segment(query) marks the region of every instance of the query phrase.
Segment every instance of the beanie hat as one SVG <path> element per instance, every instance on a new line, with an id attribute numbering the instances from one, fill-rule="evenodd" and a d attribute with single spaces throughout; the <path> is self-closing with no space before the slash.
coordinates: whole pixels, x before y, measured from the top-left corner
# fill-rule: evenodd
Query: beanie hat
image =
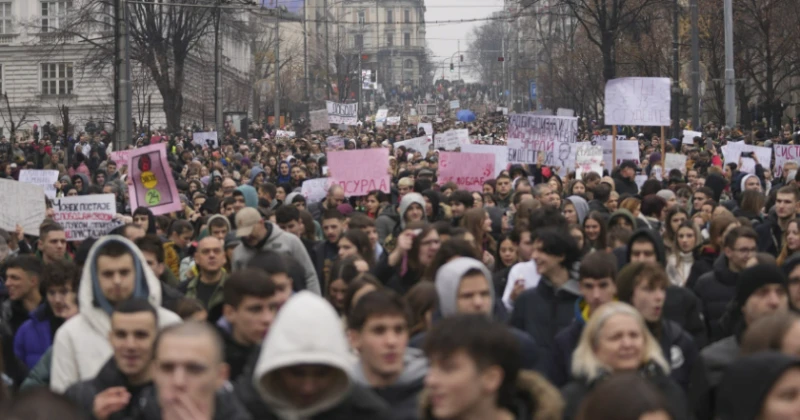
<path id="1" fill-rule="evenodd" d="M 760 264 L 743 270 L 739 273 L 736 291 L 735 302 L 738 308 L 741 308 L 752 294 L 760 288 L 768 284 L 779 284 L 786 288 L 787 284 L 786 278 L 783 273 L 777 266 L 765 264 Z"/>

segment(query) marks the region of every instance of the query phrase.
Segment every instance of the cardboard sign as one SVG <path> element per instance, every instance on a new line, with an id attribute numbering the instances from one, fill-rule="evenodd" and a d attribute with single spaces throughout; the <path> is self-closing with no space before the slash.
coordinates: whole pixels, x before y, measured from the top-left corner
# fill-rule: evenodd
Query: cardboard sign
<path id="1" fill-rule="evenodd" d="M 35 236 L 39 236 L 39 227 L 46 217 L 45 199 L 44 190 L 40 186 L 18 182 L 13 180 L 0 179 L 0 209 L 0 228 L 4 229 L 9 232 L 14 232 L 18 224 L 23 227 L 25 233 Z"/>
<path id="2" fill-rule="evenodd" d="M 330 129 L 330 122 L 328 117 L 328 113 L 327 109 L 309 111 L 310 121 L 310 129 L 313 131 L 324 131 Z"/>
<path id="3" fill-rule="evenodd" d="M 429 148 L 432 143 L 428 136 L 422 136 L 415 138 L 394 143 L 395 149 L 401 146 L 405 146 L 407 150 L 408 149 L 420 152 L 424 157 L 430 149 Z"/>
<path id="4" fill-rule="evenodd" d="M 393 117 L 388 117 L 386 121 L 386 125 L 391 126 L 399 125 L 401 118 L 402 117 L 396 116 L 391 116 Z"/>
<path id="5" fill-rule="evenodd" d="M 294 138 L 295 136 L 295 132 L 293 131 L 276 130 L 276 137 L 289 138 Z"/>
<path id="6" fill-rule="evenodd" d="M 665 172 L 667 176 L 672 169 L 679 169 L 684 176 L 686 173 L 686 166 L 687 156 L 682 154 L 676 153 L 667 153 L 665 156 L 665 161 L 664 166 Z"/>
<path id="7" fill-rule="evenodd" d="M 53 200 L 54 220 L 64 227 L 67 241 L 77 241 L 101 237 L 120 224 L 113 221 L 116 213 L 116 203 L 114 194 L 93 195 L 62 197 Z"/>
<path id="8" fill-rule="evenodd" d="M 335 124 L 357 125 L 358 121 L 358 103 L 339 103 L 328 101 L 326 103 L 329 122 Z"/>
<path id="9" fill-rule="evenodd" d="M 377 148 L 373 149 L 366 149 L 342 151 L 336 151 L 328 153 L 328 167 L 334 183 L 340 185 L 344 188 L 346 196 L 363 196 L 373 190 L 380 190 L 386 193 L 390 193 L 390 177 L 388 173 L 389 161 L 389 150 L 385 148 Z"/>
<path id="10" fill-rule="evenodd" d="M 450 109 L 456 109 L 460 108 L 460 101 L 458 100 L 452 100 L 454 101 L 450 101 L 449 105 Z"/>
<path id="11" fill-rule="evenodd" d="M 495 168 L 495 160 L 494 155 L 487 153 L 472 153 L 442 152 L 439 154 L 438 181 L 439 186 L 449 182 L 454 182 L 458 185 L 458 189 L 470 191 L 482 191 L 483 183 L 487 180 L 494 178 Z"/>
<path id="12" fill-rule="evenodd" d="M 606 125 L 670 126 L 671 80 L 667 78 L 630 77 L 609 80 L 605 85 L 604 121 Z"/>
<path id="13" fill-rule="evenodd" d="M 498 176 L 502 171 L 508 169 L 508 147 L 500 145 L 465 144 L 461 146 L 461 153 L 486 153 L 493 154 L 495 159 L 495 164 L 494 166 L 495 170 L 494 177 Z"/>
<path id="14" fill-rule="evenodd" d="M 346 138 L 339 136 L 331 136 L 326 138 L 326 150 L 331 151 L 344 150 L 345 146 Z"/>
<path id="15" fill-rule="evenodd" d="M 721 148 L 725 164 L 730 163 L 739 163 L 739 158 L 743 152 L 747 152 L 754 153 L 758 160 L 758 163 L 767 169 L 771 163 L 773 149 L 771 148 L 748 145 L 743 142 L 727 142 L 729 143 Z M 739 170 L 754 175 L 756 163 L 754 159 L 743 156 Z"/>
<path id="16" fill-rule="evenodd" d="M 162 143 L 133 150 L 131 154 L 131 166 L 128 171 L 131 181 L 129 188 L 131 211 L 141 206 L 146 207 L 152 211 L 154 215 L 158 215 L 181 210 L 182 206 L 171 170 L 167 160 L 166 143 Z"/>
<path id="17" fill-rule="evenodd" d="M 694 137 L 701 137 L 702 139 L 702 133 L 697 131 L 685 130 L 683 130 L 682 144 L 687 145 L 694 145 Z"/>
<path id="18" fill-rule="evenodd" d="M 576 161 L 576 177 L 581 180 L 584 173 L 595 172 L 602 175 L 603 171 L 601 163 L 603 163 L 603 150 L 602 146 L 591 145 L 591 143 L 582 143 L 577 146 Z"/>
<path id="19" fill-rule="evenodd" d="M 37 185 L 43 188 L 45 194 L 50 200 L 56 197 L 56 192 L 55 184 L 58 180 L 59 170 L 34 170 L 22 169 L 19 174 L 19 182 Z"/>
<path id="20" fill-rule="evenodd" d="M 192 139 L 192 143 L 198 146 L 207 146 L 213 149 L 219 148 L 218 135 L 216 131 L 211 132 L 197 132 L 193 133 Z"/>
<path id="21" fill-rule="evenodd" d="M 610 172 L 615 167 L 619 165 L 624 160 L 632 160 L 639 166 L 639 145 L 637 140 L 616 140 L 616 162 L 613 161 L 612 136 L 606 136 L 603 138 L 592 142 L 603 147 L 603 159 L 605 167 Z"/>
<path id="22" fill-rule="evenodd" d="M 307 203 L 319 202 L 325 199 L 329 187 L 332 182 L 330 178 L 317 178 L 305 180 L 302 185 L 301 193 L 306 199 Z"/>
<path id="23" fill-rule="evenodd" d="M 451 130 L 438 134 L 434 138 L 434 147 L 437 149 L 453 150 L 466 144 L 470 144 L 469 137 L 469 133 L 468 129 L 460 129 L 456 130 Z"/>
<path id="24" fill-rule="evenodd" d="M 788 162 L 800 162 L 800 145 L 774 145 L 775 163 L 773 173 L 775 179 L 780 178 L 783 174 L 784 165 Z"/>
<path id="25" fill-rule="evenodd" d="M 560 176 L 566 175 L 568 168 L 573 168 L 575 155 L 572 149 L 577 138 L 578 128 L 577 117 L 562 117 L 526 114 L 513 114 L 509 117 L 508 140 L 508 163 L 526 163 L 533 164 L 537 163 L 539 154 L 544 154 L 544 165 L 558 167 Z"/>

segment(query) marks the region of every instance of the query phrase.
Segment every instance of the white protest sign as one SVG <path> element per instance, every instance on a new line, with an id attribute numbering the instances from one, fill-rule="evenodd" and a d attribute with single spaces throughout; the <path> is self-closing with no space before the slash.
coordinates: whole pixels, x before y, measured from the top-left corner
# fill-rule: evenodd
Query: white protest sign
<path id="1" fill-rule="evenodd" d="M 603 150 L 602 146 L 597 146 L 590 143 L 580 143 L 577 147 L 577 151 L 575 160 L 576 166 L 576 178 L 581 180 L 584 173 L 595 172 L 602 175 L 603 171 L 602 165 L 603 161 Z"/>
<path id="2" fill-rule="evenodd" d="M 19 174 L 19 182 L 28 183 L 42 187 L 46 196 L 51 199 L 55 198 L 57 192 L 54 184 L 58 181 L 59 170 L 34 170 L 22 169 Z"/>
<path id="3" fill-rule="evenodd" d="M 453 150 L 465 144 L 470 144 L 469 137 L 469 133 L 468 129 L 458 129 L 456 130 L 450 130 L 443 133 L 436 134 L 434 138 L 434 147 L 437 149 Z"/>
<path id="4" fill-rule="evenodd" d="M 671 122 L 670 114 L 671 94 L 671 82 L 669 78 L 655 78 L 632 77 L 608 80 L 605 87 L 604 122 L 608 125 L 670 126 Z"/>
<path id="5" fill-rule="evenodd" d="M 310 111 L 309 115 L 310 117 L 310 127 L 312 131 L 324 131 L 330 129 L 330 122 L 328 117 L 328 113 L 327 109 L 322 109 L 320 110 Z"/>
<path id="6" fill-rule="evenodd" d="M 326 198 L 327 191 L 331 183 L 331 178 L 316 178 L 305 180 L 302 185 L 301 193 L 306 199 L 308 203 L 319 202 Z"/>
<path id="7" fill-rule="evenodd" d="M 632 160 L 639 166 L 639 145 L 637 140 L 628 140 L 618 139 L 616 142 L 616 163 L 613 162 L 613 145 L 611 140 L 612 136 L 606 136 L 602 137 L 595 137 L 594 143 L 603 147 L 603 159 L 606 169 L 610 171 L 616 166 L 622 163 L 623 160 Z"/>
<path id="8" fill-rule="evenodd" d="M 775 179 L 780 178 L 783 174 L 784 165 L 788 162 L 800 162 L 800 145 L 774 145 L 775 159 L 775 163 L 773 173 Z"/>
<path id="9" fill-rule="evenodd" d="M 450 101 L 449 105 L 450 109 L 456 109 L 460 108 L 460 101 L 458 100 L 452 100 L 454 101 Z"/>
<path id="10" fill-rule="evenodd" d="M 496 112 L 498 112 L 502 111 L 503 115 L 508 115 L 508 108 L 506 107 L 497 107 L 496 110 Z"/>
<path id="11" fill-rule="evenodd" d="M 575 114 L 574 110 L 570 109 L 561 108 L 557 108 L 556 116 L 570 117 L 573 117 Z"/>
<path id="12" fill-rule="evenodd" d="M 326 105 L 328 113 L 328 118 L 330 123 L 336 124 L 357 125 L 358 121 L 358 103 L 338 103 L 327 100 Z"/>
<path id="13" fill-rule="evenodd" d="M 655 179 L 659 181 L 663 181 L 663 171 L 661 166 L 659 165 L 655 165 L 651 167 L 651 174 Z"/>
<path id="14" fill-rule="evenodd" d="M 643 174 L 639 175 L 635 175 L 635 182 L 637 185 L 640 190 L 644 184 L 648 179 L 648 176 Z"/>
<path id="15" fill-rule="evenodd" d="M 294 138 L 296 133 L 293 131 L 276 130 L 276 137 Z"/>
<path id="16" fill-rule="evenodd" d="M 393 116 L 391 117 L 387 117 L 386 124 L 386 125 L 390 126 L 399 125 L 401 118 L 402 117 L 397 116 Z"/>
<path id="17" fill-rule="evenodd" d="M 702 133 L 697 131 L 685 130 L 683 130 L 682 144 L 689 145 L 693 145 L 694 143 L 694 137 L 701 137 L 702 139 Z"/>
<path id="18" fill-rule="evenodd" d="M 12 180 L 0 179 L 0 214 L 0 228 L 4 229 L 9 232 L 14 232 L 18 224 L 22 226 L 25 233 L 35 236 L 39 236 L 39 227 L 46 215 L 44 190 L 40 186 L 18 182 Z"/>
<path id="19" fill-rule="evenodd" d="M 379 109 L 376 114 L 375 118 L 375 122 L 381 123 L 386 122 L 389 110 L 387 109 Z"/>
<path id="20" fill-rule="evenodd" d="M 417 126 L 418 131 L 420 128 L 424 129 L 425 133 L 425 135 L 429 136 L 433 136 L 434 133 L 432 123 L 418 123 Z"/>
<path id="21" fill-rule="evenodd" d="M 509 116 L 508 135 L 508 163 L 537 163 L 539 153 L 544 154 L 544 165 L 558 167 L 560 175 L 565 175 L 569 169 L 574 167 L 575 156 L 573 149 L 577 137 L 578 127 L 577 118 L 536 115 L 530 114 L 513 114 Z"/>
<path id="22" fill-rule="evenodd" d="M 54 215 L 52 219 L 64 227 L 67 241 L 77 241 L 100 237 L 108 233 L 116 225 L 113 221 L 116 213 L 116 203 L 114 194 L 100 194 L 94 195 L 63 197 L 53 200 Z"/>
<path id="23" fill-rule="evenodd" d="M 734 163 L 738 165 L 740 157 L 742 153 L 754 153 L 754 156 L 758 159 L 758 163 L 767 168 L 771 163 L 773 149 L 771 148 L 748 145 L 743 142 L 730 142 L 721 148 L 725 164 Z M 748 157 L 743 157 L 739 170 L 746 173 L 754 174 L 756 164 L 755 160 Z"/>
<path id="24" fill-rule="evenodd" d="M 461 153 L 487 153 L 494 154 L 495 158 L 495 170 L 494 177 L 498 175 L 504 170 L 508 168 L 508 146 L 494 145 L 470 144 L 465 144 L 461 146 Z"/>
<path id="25" fill-rule="evenodd" d="M 199 146 L 206 146 L 208 145 L 212 148 L 218 148 L 218 136 L 216 131 L 212 132 L 197 132 L 193 133 L 192 139 L 192 143 Z"/>
<path id="26" fill-rule="evenodd" d="M 686 172 L 686 166 L 687 156 L 682 154 L 676 153 L 666 153 L 664 167 L 667 174 L 673 169 L 679 169 L 684 176 Z"/>
<path id="27" fill-rule="evenodd" d="M 415 138 L 394 143 L 395 149 L 401 146 L 405 146 L 407 150 L 408 149 L 418 151 L 424 156 L 426 155 L 432 142 L 428 136 L 421 136 Z"/>

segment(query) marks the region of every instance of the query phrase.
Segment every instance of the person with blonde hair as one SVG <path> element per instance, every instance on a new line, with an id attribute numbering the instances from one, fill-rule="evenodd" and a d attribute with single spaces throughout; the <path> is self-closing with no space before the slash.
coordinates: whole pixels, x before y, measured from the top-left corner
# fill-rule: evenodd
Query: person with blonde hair
<path id="1" fill-rule="evenodd" d="M 601 306 L 589 319 L 581 335 L 580 341 L 572 356 L 572 370 L 573 380 L 561 390 L 566 404 L 564 420 L 574 419 L 583 400 L 594 386 L 611 375 L 621 372 L 636 372 L 654 385 L 669 403 L 670 413 L 673 418 L 689 418 L 689 410 L 684 391 L 668 377 L 670 368 L 656 339 L 650 334 L 643 318 L 637 310 L 628 304 L 620 302 L 610 302 Z"/>

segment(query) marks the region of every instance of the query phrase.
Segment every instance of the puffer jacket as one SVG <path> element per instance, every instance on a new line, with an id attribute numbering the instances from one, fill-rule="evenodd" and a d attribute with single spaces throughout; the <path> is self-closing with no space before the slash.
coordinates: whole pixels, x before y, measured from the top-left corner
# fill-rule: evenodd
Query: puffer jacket
<path id="1" fill-rule="evenodd" d="M 703 312 L 709 335 L 709 342 L 714 342 L 724 338 L 726 334 L 720 322 L 727 309 L 728 306 L 735 296 L 738 274 L 731 271 L 728 266 L 728 260 L 723 253 L 714 263 L 712 271 L 702 275 L 694 286 L 693 291 L 704 304 Z"/>

